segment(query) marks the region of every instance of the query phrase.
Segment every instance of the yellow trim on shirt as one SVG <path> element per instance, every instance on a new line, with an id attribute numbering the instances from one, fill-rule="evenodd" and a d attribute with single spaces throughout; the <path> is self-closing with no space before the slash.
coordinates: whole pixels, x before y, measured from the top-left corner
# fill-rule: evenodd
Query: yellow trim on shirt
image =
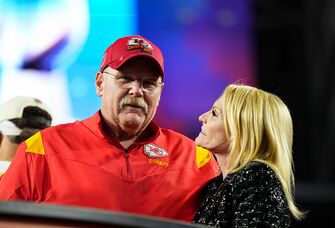
<path id="1" fill-rule="evenodd" d="M 210 161 L 212 154 L 207 150 L 201 147 L 197 146 L 196 147 L 196 163 L 198 168 L 200 168 L 205 165 Z"/>
<path id="2" fill-rule="evenodd" d="M 44 145 L 43 144 L 42 137 L 40 131 L 29 138 L 25 141 L 27 147 L 25 151 L 26 152 L 34 153 L 38 154 L 45 155 Z"/>

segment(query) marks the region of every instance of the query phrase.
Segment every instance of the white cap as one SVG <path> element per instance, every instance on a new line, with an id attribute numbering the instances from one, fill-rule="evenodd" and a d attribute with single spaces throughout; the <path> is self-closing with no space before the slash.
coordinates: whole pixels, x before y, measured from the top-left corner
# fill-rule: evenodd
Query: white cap
<path id="1" fill-rule="evenodd" d="M 23 116 L 24 109 L 27 107 L 37 107 L 47 112 L 51 115 L 49 108 L 40 100 L 32 97 L 21 96 L 17 96 L 6 102 L 1 105 L 0 106 L 0 122 L 5 120 L 9 120 L 18 118 L 22 118 Z"/>

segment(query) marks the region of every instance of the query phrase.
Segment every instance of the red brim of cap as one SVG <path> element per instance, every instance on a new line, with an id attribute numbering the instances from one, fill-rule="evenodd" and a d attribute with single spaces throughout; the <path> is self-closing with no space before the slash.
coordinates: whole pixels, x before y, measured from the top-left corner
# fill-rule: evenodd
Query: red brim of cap
<path id="1" fill-rule="evenodd" d="M 137 52 L 135 53 L 129 54 L 125 56 L 123 56 L 117 60 L 114 61 L 108 64 L 108 66 L 114 69 L 118 69 L 120 67 L 126 62 L 132 58 L 137 57 L 143 57 L 147 58 L 151 60 L 156 64 L 160 71 L 162 78 L 164 78 L 164 73 L 163 69 L 161 65 L 152 55 L 141 52 Z"/>

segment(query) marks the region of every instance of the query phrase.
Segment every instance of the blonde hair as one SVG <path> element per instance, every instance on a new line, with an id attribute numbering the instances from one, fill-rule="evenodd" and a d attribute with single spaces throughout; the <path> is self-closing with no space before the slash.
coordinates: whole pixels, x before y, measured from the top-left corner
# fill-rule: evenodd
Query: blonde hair
<path id="1" fill-rule="evenodd" d="M 287 107 L 278 96 L 250 86 L 233 84 L 228 86 L 223 93 L 223 105 L 222 116 L 226 133 L 230 146 L 228 168 L 229 172 L 235 172 L 241 169 L 247 164 L 252 161 L 258 161 L 266 164 L 274 170 L 282 185 L 292 215 L 297 219 L 303 218 L 304 214 L 296 207 L 292 193 L 294 186 L 293 163 L 292 155 L 293 129 L 291 116 Z"/>

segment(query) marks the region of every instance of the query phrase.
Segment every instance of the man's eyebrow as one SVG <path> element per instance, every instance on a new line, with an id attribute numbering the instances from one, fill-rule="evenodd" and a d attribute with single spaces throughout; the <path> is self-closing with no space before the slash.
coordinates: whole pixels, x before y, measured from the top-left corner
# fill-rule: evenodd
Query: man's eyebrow
<path id="1" fill-rule="evenodd" d="M 120 72 L 113 72 L 105 71 L 102 73 L 105 73 L 109 75 L 115 76 L 117 78 L 121 77 L 123 74 Z"/>
<path id="2" fill-rule="evenodd" d="M 115 73 L 111 72 L 110 72 L 106 70 L 101 73 L 109 74 L 113 74 L 112 75 Z"/>

